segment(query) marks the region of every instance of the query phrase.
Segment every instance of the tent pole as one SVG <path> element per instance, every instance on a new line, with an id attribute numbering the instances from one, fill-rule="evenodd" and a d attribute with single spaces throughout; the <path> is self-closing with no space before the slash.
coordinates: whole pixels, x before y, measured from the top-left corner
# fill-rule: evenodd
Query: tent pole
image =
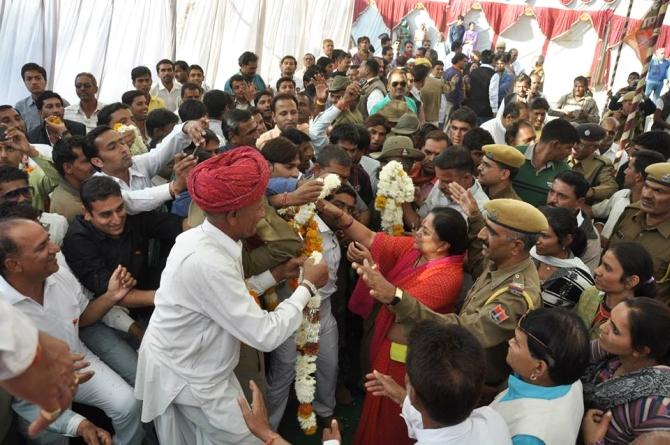
<path id="1" fill-rule="evenodd" d="M 632 104 L 633 110 L 628 115 L 624 126 L 624 130 L 619 144 L 621 148 L 626 149 L 629 142 L 633 138 L 639 111 L 639 105 L 643 98 L 646 85 L 646 79 L 652 57 L 655 52 L 662 25 L 668 6 L 669 0 L 656 0 L 651 8 L 650 13 L 656 12 L 655 18 L 653 24 L 653 31 L 649 43 L 644 49 L 647 52 L 644 55 L 643 68 L 638 81 Z M 650 26 L 649 22 L 651 18 L 648 13 L 644 20 L 641 28 L 639 32 Z"/>
<path id="2" fill-rule="evenodd" d="M 609 90 L 612 90 L 614 84 L 615 78 L 617 72 L 620 59 L 624 42 L 630 19 L 633 4 L 635 0 L 630 0 L 624 25 L 620 43 L 619 43 L 617 51 L 617 55 L 613 69 L 609 86 Z M 608 40 L 605 41 L 605 47 L 608 43 Z M 609 31 L 611 24 L 607 26 Z"/>

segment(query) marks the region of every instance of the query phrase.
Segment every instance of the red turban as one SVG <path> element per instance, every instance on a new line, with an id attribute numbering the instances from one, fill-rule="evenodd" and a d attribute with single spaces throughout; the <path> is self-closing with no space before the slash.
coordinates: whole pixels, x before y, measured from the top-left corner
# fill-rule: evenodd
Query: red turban
<path id="1" fill-rule="evenodd" d="M 250 147 L 238 147 L 214 157 L 199 164 L 191 172 L 188 179 L 188 189 L 192 199 L 203 211 L 214 214 L 237 210 L 252 204 L 260 199 L 265 194 L 270 175 L 268 162 L 257 149 Z"/>

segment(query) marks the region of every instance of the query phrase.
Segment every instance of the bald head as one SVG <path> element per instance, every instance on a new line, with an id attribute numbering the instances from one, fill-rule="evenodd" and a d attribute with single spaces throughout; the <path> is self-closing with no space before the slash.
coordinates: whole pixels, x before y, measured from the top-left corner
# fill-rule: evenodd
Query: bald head
<path id="1" fill-rule="evenodd" d="M 20 218 L 10 218 L 0 221 L 0 272 L 11 284 L 16 279 L 28 280 L 34 282 L 41 282 L 59 269 L 56 259 L 56 254 L 59 250 L 58 246 L 50 241 L 48 232 L 36 221 Z"/>

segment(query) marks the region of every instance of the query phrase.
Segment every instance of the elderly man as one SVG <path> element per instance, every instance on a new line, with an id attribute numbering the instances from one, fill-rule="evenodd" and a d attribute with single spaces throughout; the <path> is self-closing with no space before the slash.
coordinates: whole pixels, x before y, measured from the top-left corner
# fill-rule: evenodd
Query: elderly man
<path id="1" fill-rule="evenodd" d="M 98 113 L 105 105 L 97 100 L 98 85 L 94 75 L 90 73 L 80 73 L 75 78 L 75 91 L 81 102 L 66 107 L 64 111 L 64 117 L 66 119 L 78 122 L 86 126 L 86 131 L 89 131 L 96 127 Z"/>
<path id="2" fill-rule="evenodd" d="M 388 75 L 388 84 L 387 82 L 388 95 L 374 105 L 368 114 L 374 114 L 382 110 L 394 101 L 400 101 L 404 102 L 409 110 L 418 115 L 418 110 L 415 101 L 414 101 L 406 96 L 408 92 L 408 82 L 407 75 L 403 69 L 395 69 Z"/>
<path id="3" fill-rule="evenodd" d="M 273 312 L 265 312 L 255 302 L 248 289 L 259 294 L 283 279 L 297 276 L 298 261 L 292 260 L 254 277 L 245 282 L 241 259 L 241 240 L 255 235 L 257 222 L 265 215 L 264 196 L 270 175 L 268 163 L 255 148 L 245 147 L 230 151 L 199 164 L 189 177 L 189 190 L 193 200 L 208 216 L 204 223 L 180 236 L 170 254 L 155 301 L 156 306 L 140 350 L 136 395 L 143 403 L 142 419 L 147 422 L 154 420 L 160 441 L 174 445 L 227 443 L 244 444 L 259 444 L 246 427 L 236 400 L 242 393 L 241 384 L 232 373 L 239 359 L 240 341 L 262 351 L 271 351 L 285 341 L 300 325 L 304 308 L 310 298 L 328 280 L 328 269 L 324 262 L 317 264 L 312 259 L 305 261 L 303 280 L 289 298 L 280 303 Z M 262 440 L 273 440 L 270 435 Z"/>

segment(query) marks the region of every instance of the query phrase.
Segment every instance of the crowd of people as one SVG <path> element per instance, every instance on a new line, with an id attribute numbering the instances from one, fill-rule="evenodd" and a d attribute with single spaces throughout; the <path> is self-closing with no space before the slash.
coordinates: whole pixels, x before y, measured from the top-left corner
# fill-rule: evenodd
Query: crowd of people
<path id="1" fill-rule="evenodd" d="M 357 445 L 418 444 L 512 444 L 516 445 L 670 443 L 670 171 L 669 98 L 655 64 L 648 87 L 655 100 L 641 103 L 633 139 L 621 139 L 639 75 L 631 73 L 628 86 L 608 96 L 607 110 L 601 113 L 585 76 L 576 77 L 569 92 L 557 99 L 544 97 L 543 57 L 529 69 L 522 67 L 517 50 L 499 42 L 494 49 L 478 51 L 476 28 L 460 19 L 449 34 L 449 60 L 441 60 L 429 40 L 396 42 L 384 34 L 377 57 L 368 37 L 360 37 L 354 50 L 338 49 L 326 38 L 318 56 L 282 57 L 278 79 L 264 79 L 257 72 L 258 56 L 248 50 L 239 56 L 239 69 L 220 90 L 208 85 L 201 65 L 167 59 L 131 69 L 132 88 L 111 104 L 98 102 L 96 76 L 83 72 L 73 78 L 78 101 L 71 103 L 47 87 L 48 72 L 37 63 L 27 63 L 19 70 L 29 95 L 14 105 L 0 105 L 0 379 L 0 439 L 21 436 L 31 444 L 60 444 L 79 436 L 86 444 L 287 444 L 277 432 L 296 384 L 301 414 L 314 412 L 325 444 L 340 443 L 342 430 L 335 408 L 364 399 L 352 442 Z M 414 185 L 413 201 L 402 203 L 399 231 L 384 230 L 384 171 L 395 164 Z M 303 209 L 314 212 L 306 237 L 297 221 Z M 307 380 L 313 383 L 313 400 L 306 404 L 300 390 Z M 295 364 L 311 355 L 317 358 L 309 371 Z M 301 337 L 313 335 L 319 341 L 298 347 Z M 654 128 L 645 132 L 646 115 L 654 115 Z M 315 333 L 303 327 L 305 321 L 318 322 Z"/>

